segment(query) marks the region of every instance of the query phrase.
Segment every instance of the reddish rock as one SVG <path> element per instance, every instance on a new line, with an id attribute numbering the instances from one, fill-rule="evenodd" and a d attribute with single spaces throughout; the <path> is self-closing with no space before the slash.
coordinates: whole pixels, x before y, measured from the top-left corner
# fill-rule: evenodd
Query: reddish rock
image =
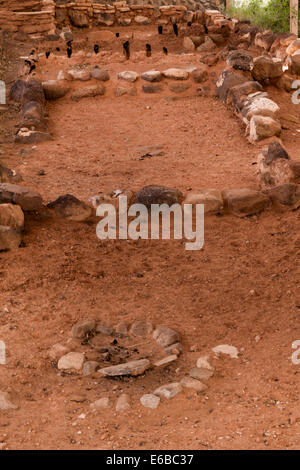
<path id="1" fill-rule="evenodd" d="M 92 209 L 83 202 L 79 200 L 72 195 L 68 194 L 60 197 L 46 206 L 53 211 L 57 217 L 79 222 L 87 220 L 92 214 Z"/>
<path id="2" fill-rule="evenodd" d="M 239 217 L 243 217 L 252 215 L 257 214 L 261 212 L 267 208 L 270 204 L 270 199 L 264 194 L 258 191 L 253 190 L 245 188 L 241 189 L 237 189 L 227 190 L 222 191 L 222 195 L 224 202 L 224 207 L 231 213 Z"/>
<path id="3" fill-rule="evenodd" d="M 300 207 L 300 185 L 291 183 L 286 183 L 272 188 L 265 191 L 265 192 L 272 200 L 282 205 L 287 206 L 292 209 L 296 209 Z"/>
<path id="4" fill-rule="evenodd" d="M 0 203 L 11 203 L 19 205 L 24 211 L 33 211 L 41 209 L 42 205 L 42 198 L 40 194 L 25 187 L 12 184 L 8 183 L 2 183 L 0 186 Z"/>

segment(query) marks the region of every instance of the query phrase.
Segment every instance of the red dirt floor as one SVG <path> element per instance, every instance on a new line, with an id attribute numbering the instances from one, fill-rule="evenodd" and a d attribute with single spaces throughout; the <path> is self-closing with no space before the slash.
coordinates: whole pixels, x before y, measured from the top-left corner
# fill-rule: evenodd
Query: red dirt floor
<path id="1" fill-rule="evenodd" d="M 0 412 L 0 448 L 10 449 L 298 449 L 300 444 L 299 366 L 291 364 L 292 343 L 300 338 L 300 213 L 272 209 L 253 217 L 241 219 L 229 215 L 207 217 L 205 221 L 205 245 L 201 251 L 185 251 L 184 241 L 99 241 L 96 236 L 94 223 L 65 222 L 34 214 L 27 216 L 23 247 L 16 251 L 0 253 L 0 337 L 7 345 L 7 365 L 0 367 L 0 390 L 10 391 L 20 409 Z M 48 105 L 49 128 L 55 140 L 35 145 L 35 149 L 6 140 L 2 145 L 1 163 L 21 172 L 25 185 L 40 191 L 46 203 L 65 193 L 70 193 L 86 201 L 95 194 L 120 188 L 136 190 L 147 184 L 160 184 L 186 191 L 191 188 L 258 188 L 255 165 L 260 146 L 247 143 L 241 122 L 223 104 L 212 97 L 187 96 L 175 101 L 164 99 L 172 93 L 115 97 L 110 90 L 105 96 L 74 102 L 67 97 Z M 121 321 L 146 320 L 172 327 L 181 333 L 184 351 L 175 364 L 159 371 L 150 371 L 140 377 L 121 380 L 61 373 L 48 357 L 49 350 L 55 343 L 66 344 L 75 321 L 87 318 L 100 319 L 114 325 Z M 162 384 L 177 381 L 193 367 L 197 358 L 219 344 L 235 345 L 240 352 L 238 360 L 224 357 L 214 360 L 215 372 L 203 394 L 187 391 L 161 403 L 156 410 L 145 409 L 138 400 L 142 394 L 149 393 Z M 115 44 L 111 45 L 113 58 L 108 55 L 103 63 L 116 83 L 116 73 L 123 70 L 146 71 L 157 67 L 161 70 L 172 66 L 197 65 L 199 58 L 195 55 L 170 53 L 167 58 L 158 52 L 148 60 L 139 52 L 137 43 L 133 59 L 125 64 Z M 132 403 L 130 411 L 118 414 L 114 408 L 92 411 L 89 404 L 104 396 L 110 396 L 113 405 L 122 391 L 130 394 Z M 281 139 L 292 157 L 300 159 L 300 125 L 286 121 Z M 281 106 L 281 113 L 300 117 L 300 106 L 293 105 L 289 94 L 270 87 L 269 94 Z M 141 146 L 163 145 L 164 155 L 139 161 Z M 39 72 L 43 79 L 56 77 L 64 58 L 42 66 Z M 212 88 L 224 63 L 220 62 L 212 70 Z M 11 133 L 18 116 L 13 114 L 6 123 L 7 132 Z M 159 45 L 153 35 L 153 46 Z"/>

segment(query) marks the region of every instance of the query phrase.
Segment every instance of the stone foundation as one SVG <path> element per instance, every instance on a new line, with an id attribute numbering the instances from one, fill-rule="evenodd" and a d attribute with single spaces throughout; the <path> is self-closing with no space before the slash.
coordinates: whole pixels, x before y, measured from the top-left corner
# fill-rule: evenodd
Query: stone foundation
<path id="1" fill-rule="evenodd" d="M 53 0 L 25 0 L 21 1 L 15 0 L 7 0 L 0 5 L 0 22 L 2 30 L 9 30 L 7 31 L 17 32 L 21 31 L 28 34 L 46 34 L 55 31 L 55 5 Z"/>

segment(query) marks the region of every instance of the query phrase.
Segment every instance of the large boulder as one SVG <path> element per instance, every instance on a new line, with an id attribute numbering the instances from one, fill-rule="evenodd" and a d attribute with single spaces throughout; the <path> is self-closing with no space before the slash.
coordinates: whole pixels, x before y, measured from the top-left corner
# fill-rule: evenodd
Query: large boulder
<path id="1" fill-rule="evenodd" d="M 0 186 L 0 204 L 5 203 L 14 204 L 18 205 L 25 211 L 33 211 L 41 209 L 42 205 L 42 198 L 40 194 L 23 186 L 19 186 L 14 184 L 6 183 L 2 183 Z"/>

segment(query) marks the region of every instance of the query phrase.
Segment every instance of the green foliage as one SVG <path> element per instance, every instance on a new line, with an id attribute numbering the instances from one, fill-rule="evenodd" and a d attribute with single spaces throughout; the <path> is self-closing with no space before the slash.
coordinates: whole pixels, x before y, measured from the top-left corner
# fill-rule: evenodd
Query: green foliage
<path id="1" fill-rule="evenodd" d="M 237 7 L 231 6 L 227 11 L 228 14 L 241 20 L 250 20 L 251 23 L 262 29 L 269 29 L 275 32 L 289 32 L 290 24 L 290 0 L 269 0 L 268 4 L 263 4 L 263 0 L 244 0 L 244 2 Z M 300 25 L 300 19 L 299 21 L 299 27 Z"/>

